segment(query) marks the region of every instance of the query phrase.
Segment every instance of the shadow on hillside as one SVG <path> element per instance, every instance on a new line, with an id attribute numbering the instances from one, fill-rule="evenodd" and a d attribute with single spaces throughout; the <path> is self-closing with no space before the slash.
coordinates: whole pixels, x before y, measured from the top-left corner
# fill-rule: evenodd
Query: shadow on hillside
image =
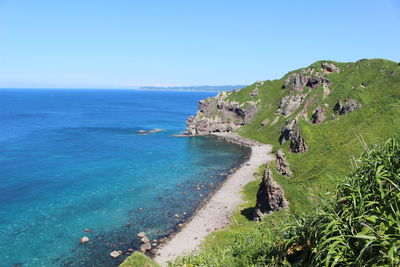
<path id="1" fill-rule="evenodd" d="M 253 219 L 253 216 L 255 208 L 256 207 L 248 207 L 250 208 L 246 208 L 242 210 L 241 209 L 241 214 L 245 217 L 250 221 L 254 220 Z"/>

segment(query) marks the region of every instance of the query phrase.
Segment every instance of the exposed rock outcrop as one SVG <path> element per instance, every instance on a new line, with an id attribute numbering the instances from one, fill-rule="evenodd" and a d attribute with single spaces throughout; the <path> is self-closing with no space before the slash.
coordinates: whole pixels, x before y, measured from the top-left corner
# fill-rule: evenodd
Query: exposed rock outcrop
<path id="1" fill-rule="evenodd" d="M 257 108 L 255 103 L 254 102 L 250 102 L 252 103 L 249 103 L 247 108 L 244 109 L 244 124 L 247 124 L 251 122 L 256 115 L 257 113 Z"/>
<path id="2" fill-rule="evenodd" d="M 308 77 L 299 73 L 296 73 L 291 75 L 285 80 L 284 87 L 285 89 L 289 89 L 290 90 L 299 92 L 303 91 L 308 82 Z"/>
<path id="3" fill-rule="evenodd" d="M 329 79 L 323 76 L 320 72 L 316 72 L 315 74 L 309 77 L 307 84 L 307 86 L 313 89 L 314 89 L 321 85 L 328 85 L 328 87 L 331 83 Z"/>
<path id="4" fill-rule="evenodd" d="M 250 94 L 251 97 L 257 96 L 259 92 L 259 90 L 257 86 Z"/>
<path id="5" fill-rule="evenodd" d="M 319 106 L 315 111 L 311 118 L 312 123 L 317 124 L 319 124 L 323 122 L 326 118 L 326 111 L 324 107 L 323 106 Z"/>
<path id="6" fill-rule="evenodd" d="M 307 69 L 296 73 L 290 74 L 286 79 L 283 88 L 288 89 L 291 91 L 302 92 L 306 86 L 314 89 L 315 88 L 322 84 L 330 84 L 330 81 L 321 73 L 312 69 Z"/>
<path id="7" fill-rule="evenodd" d="M 208 98 L 200 101 L 196 116 L 189 117 L 186 122 L 187 126 L 186 134 L 191 135 L 204 135 L 216 132 L 230 132 L 245 124 L 250 123 L 257 113 L 256 103 L 251 101 L 244 104 L 227 100 L 228 92 L 221 92 L 215 97 Z"/>
<path id="8" fill-rule="evenodd" d="M 264 85 L 264 81 L 257 81 L 256 84 L 257 86 L 261 86 Z"/>
<path id="9" fill-rule="evenodd" d="M 361 106 L 361 104 L 357 101 L 353 99 L 347 99 L 343 100 L 339 100 L 336 104 L 333 109 L 334 113 L 340 115 L 344 115 L 348 113 L 352 112 L 360 108 Z"/>
<path id="10" fill-rule="evenodd" d="M 282 150 L 278 150 L 276 153 L 276 168 L 279 174 L 286 176 L 291 177 L 293 174 L 289 167 L 289 164 L 286 159 L 285 155 Z"/>
<path id="11" fill-rule="evenodd" d="M 323 99 L 325 99 L 329 96 L 331 92 L 328 84 L 323 84 Z"/>
<path id="12" fill-rule="evenodd" d="M 332 63 L 329 63 L 325 62 L 321 64 L 321 67 L 324 73 L 327 73 L 340 72 L 340 70 L 337 66 Z"/>
<path id="13" fill-rule="evenodd" d="M 264 174 L 257 193 L 257 200 L 256 205 L 253 216 L 253 220 L 258 220 L 274 211 L 277 211 L 287 207 L 288 203 L 284 197 L 283 191 L 275 181 L 273 181 L 271 171 L 268 165 L 265 170 Z"/>
<path id="14" fill-rule="evenodd" d="M 308 147 L 300 133 L 300 128 L 297 122 L 297 120 L 292 130 L 290 140 L 290 144 L 289 151 L 295 153 L 303 153 L 308 151 Z"/>
<path id="15" fill-rule="evenodd" d="M 265 119 L 261 122 L 261 126 L 267 126 L 270 122 L 270 120 L 269 119 Z"/>
<path id="16" fill-rule="evenodd" d="M 277 112 L 282 115 L 287 116 L 297 110 L 303 103 L 309 92 L 303 92 L 305 87 L 310 87 L 308 88 L 314 89 L 321 85 L 324 87 L 324 92 L 328 88 L 331 83 L 322 73 L 318 72 L 313 69 L 307 69 L 300 72 L 289 75 L 286 79 L 283 88 L 290 90 L 289 95 L 283 97 L 280 102 Z"/>
<path id="17" fill-rule="evenodd" d="M 306 96 L 305 94 L 290 94 L 290 95 L 283 97 L 280 102 L 277 112 L 278 113 L 282 115 L 287 116 L 289 115 L 298 109 L 303 103 Z"/>
<path id="18" fill-rule="evenodd" d="M 291 139 L 292 133 L 294 128 L 297 123 L 297 120 L 295 119 L 293 120 L 287 120 L 284 124 L 281 129 L 281 135 L 279 139 L 280 144 L 282 144 Z"/>
<path id="19" fill-rule="evenodd" d="M 285 122 L 281 129 L 281 135 L 279 139 L 280 144 L 282 144 L 289 140 L 290 140 L 290 146 L 289 151 L 295 153 L 303 153 L 307 151 L 308 151 L 308 147 L 300 133 L 300 128 L 298 124 L 298 120 L 296 119 L 292 119 L 294 120 L 289 120 Z"/>

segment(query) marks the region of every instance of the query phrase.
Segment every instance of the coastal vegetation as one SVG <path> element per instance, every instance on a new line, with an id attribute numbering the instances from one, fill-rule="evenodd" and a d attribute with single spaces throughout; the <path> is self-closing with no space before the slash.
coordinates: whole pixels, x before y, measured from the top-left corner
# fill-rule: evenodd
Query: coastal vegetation
<path id="1" fill-rule="evenodd" d="M 371 149 L 366 146 L 366 151 L 359 160 L 354 160 L 354 164 L 359 166 L 339 184 L 332 195 L 322 197 L 318 210 L 305 216 L 292 216 L 290 222 L 272 227 L 275 220 L 253 224 L 253 227 L 244 228 L 223 246 L 208 246 L 198 255 L 191 255 L 178 259 L 172 266 L 322 266 L 397 266 L 400 262 L 399 252 L 400 244 L 400 139 L 391 139 L 384 144 L 375 146 Z"/>
<path id="2" fill-rule="evenodd" d="M 283 190 L 285 199 L 289 202 L 289 207 L 258 218 L 254 217 L 255 206 L 260 203 L 256 196 L 266 166 L 260 167 L 258 180 L 250 183 L 244 189 L 244 203 L 237 208 L 229 227 L 212 233 L 208 236 L 201 252 L 180 257 L 169 266 L 276 266 L 387 265 L 395 266 L 399 264 L 400 230 L 399 210 L 400 190 L 400 148 L 399 144 L 400 120 L 400 65 L 394 62 L 381 59 L 363 59 L 353 63 L 343 63 L 331 61 L 318 61 L 305 68 L 290 72 L 280 79 L 271 81 L 259 81 L 245 88 L 201 101 L 196 116 L 188 119 L 188 133 L 195 135 L 217 132 L 234 131 L 244 137 L 274 146 L 274 153 L 284 156 L 283 161 L 267 163 L 273 178 Z"/>

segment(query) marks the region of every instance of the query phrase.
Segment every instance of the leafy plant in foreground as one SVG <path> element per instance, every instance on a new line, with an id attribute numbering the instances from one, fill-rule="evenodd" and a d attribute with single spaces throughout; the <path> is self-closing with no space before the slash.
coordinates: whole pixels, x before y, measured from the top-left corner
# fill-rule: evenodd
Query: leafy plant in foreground
<path id="1" fill-rule="evenodd" d="M 394 266 L 400 265 L 400 211 L 399 207 L 400 199 L 400 148 L 399 139 L 391 139 L 382 147 L 377 146 L 363 154 L 361 158 L 356 162 L 359 168 L 339 185 L 336 191 L 335 201 L 324 203 L 317 216 L 297 220 L 298 224 L 292 225 L 287 228 L 286 240 L 287 244 L 287 257 L 293 264 L 310 264 L 314 266 L 332 266 L 336 265 L 357 266 L 381 266 L 385 265 Z"/>

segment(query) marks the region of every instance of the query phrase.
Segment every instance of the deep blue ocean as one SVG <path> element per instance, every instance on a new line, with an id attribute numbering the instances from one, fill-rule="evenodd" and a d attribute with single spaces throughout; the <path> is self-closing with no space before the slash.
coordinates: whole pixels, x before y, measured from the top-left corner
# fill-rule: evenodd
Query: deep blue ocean
<path id="1" fill-rule="evenodd" d="M 198 100 L 215 95 L 210 92 L 161 92 L 118 90 L 14 89 L 0 89 L 0 266 L 116 266 L 127 256 L 121 256 L 113 260 L 108 254 L 115 249 L 125 251 L 129 248 L 138 248 L 137 232 L 145 231 L 150 239 L 159 239 L 178 229 L 178 224 L 189 218 L 200 204 L 224 179 L 220 174 L 243 162 L 249 153 L 248 149 L 229 144 L 212 137 L 177 138 L 170 135 L 181 133 L 185 128 L 185 119 L 196 112 Z M 137 130 L 149 130 L 160 127 L 166 131 L 145 135 L 137 135 Z M 80 244 L 81 236 L 88 236 L 91 241 L 86 244 Z"/>

